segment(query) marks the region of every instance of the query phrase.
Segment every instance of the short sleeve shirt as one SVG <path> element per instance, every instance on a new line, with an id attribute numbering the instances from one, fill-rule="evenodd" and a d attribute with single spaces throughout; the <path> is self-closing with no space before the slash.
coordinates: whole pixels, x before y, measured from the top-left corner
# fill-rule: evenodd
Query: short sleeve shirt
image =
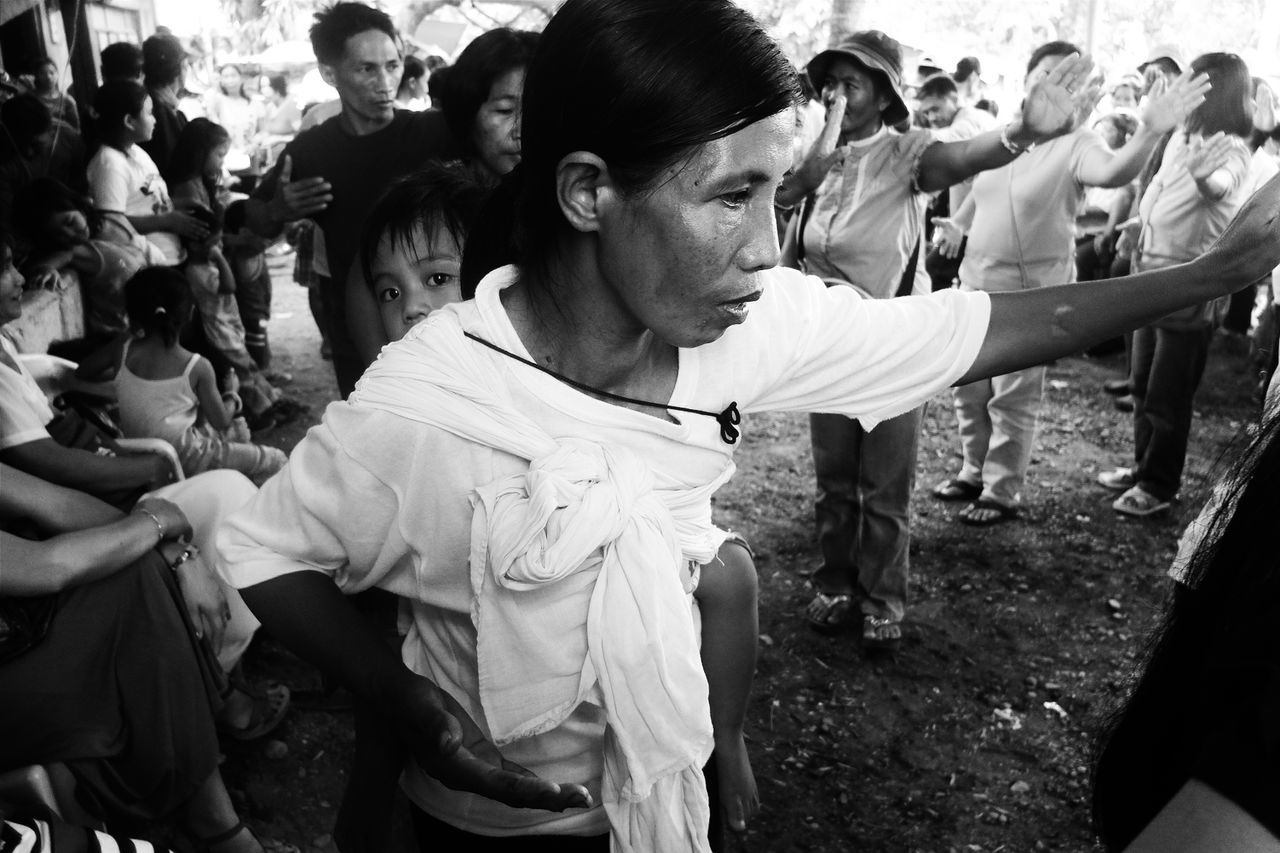
<path id="1" fill-rule="evenodd" d="M 17 371 L 0 361 L 0 451 L 38 440 L 51 437 L 45 427 L 54 417 L 54 413 L 39 385 L 18 359 L 17 351 L 7 337 L 0 335 L 0 345 L 11 360 L 19 366 Z"/>
<path id="2" fill-rule="evenodd" d="M 928 196 L 917 188 L 916 179 L 919 161 L 925 150 L 936 141 L 928 130 L 912 130 L 902 134 L 884 126 L 873 137 L 849 144 L 842 166 L 832 168 L 818 188 L 803 234 L 805 270 L 829 283 L 842 282 L 850 284 L 867 296 L 884 299 L 895 295 L 913 252 L 919 254 Z M 929 279 L 923 263 L 918 263 L 912 292 L 929 292 Z"/>
<path id="3" fill-rule="evenodd" d="M 90 161 L 88 168 L 90 191 L 96 207 L 104 210 L 121 212 L 129 216 L 152 216 L 170 212 L 174 209 L 167 186 L 151 157 L 139 145 L 131 145 L 127 152 L 104 144 Z M 184 252 L 178 236 L 167 232 L 153 232 L 146 235 L 147 239 L 161 251 L 169 264 L 177 264 L 183 260 Z"/>

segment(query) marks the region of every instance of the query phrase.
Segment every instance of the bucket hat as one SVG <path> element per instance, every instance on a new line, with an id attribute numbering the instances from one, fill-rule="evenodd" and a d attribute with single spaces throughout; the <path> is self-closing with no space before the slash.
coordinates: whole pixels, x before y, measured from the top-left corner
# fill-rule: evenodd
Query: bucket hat
<path id="1" fill-rule="evenodd" d="M 1187 65 L 1179 48 L 1171 44 L 1162 44 L 1156 46 L 1138 67 L 1139 72 L 1144 71 L 1147 66 L 1161 59 L 1165 59 L 1171 61 L 1180 73 L 1186 69 Z"/>
<path id="2" fill-rule="evenodd" d="M 901 47 L 898 41 L 878 30 L 867 30 L 853 33 L 842 40 L 839 44 L 820 53 L 810 61 L 806 68 L 807 76 L 817 92 L 821 92 L 824 80 L 831 65 L 837 59 L 849 60 L 873 73 L 877 73 L 888 86 L 889 104 L 882 112 L 882 119 L 886 125 L 896 125 L 908 119 L 911 114 L 901 93 L 902 59 Z"/>

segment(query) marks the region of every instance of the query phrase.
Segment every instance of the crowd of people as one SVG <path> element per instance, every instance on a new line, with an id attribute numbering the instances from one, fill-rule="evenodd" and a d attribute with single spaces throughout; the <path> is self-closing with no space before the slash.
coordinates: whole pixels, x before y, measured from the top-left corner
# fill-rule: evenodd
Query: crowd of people
<path id="1" fill-rule="evenodd" d="M 815 631 L 857 634 L 868 653 L 896 650 L 908 620 L 911 499 L 924 404 L 952 388 L 962 467 L 930 494 L 962 504 L 957 521 L 984 527 L 1018 519 L 1048 361 L 1127 335 L 1128 376 L 1111 390 L 1133 396 L 1134 464 L 1100 476 L 1118 512 L 1143 518 L 1167 511 L 1177 495 L 1210 340 L 1239 300 L 1257 311 L 1259 352 L 1275 354 L 1270 274 L 1280 261 L 1273 96 L 1234 53 L 1206 53 L 1189 62 L 1167 46 L 1107 87 L 1074 44 L 1050 41 L 1029 55 L 1020 110 L 1002 119 L 983 91 L 980 60 L 967 56 L 950 75 L 928 62 L 907 82 L 899 42 L 881 31 L 855 32 L 795 70 L 756 22 L 730 2 L 568 0 L 541 33 L 496 29 L 473 40 L 449 66 L 408 56 L 390 18 L 365 4 L 341 1 L 316 14 L 310 42 L 336 100 L 301 110 L 281 77 L 254 95 L 240 66 L 227 64 L 193 116 L 182 42 L 166 33 L 102 50 L 103 84 L 86 110 L 50 87 L 50 64 L 0 105 L 0 326 L 21 318 L 24 288 L 81 288 L 87 335 L 55 349 L 79 365 L 57 408 L 11 342 L 0 334 L 0 693 L 0 771 L 46 764 L 75 786 L 76 818 L 127 834 L 167 820 L 208 851 L 260 851 L 266 846 L 240 821 L 217 770 L 218 737 L 262 738 L 288 713 L 287 687 L 246 683 L 239 662 L 260 626 L 352 691 L 356 750 L 333 836 L 344 853 L 387 850 L 396 785 L 408 799 L 420 848 L 716 851 L 760 809 L 743 728 L 756 657 L 758 583 L 748 538 L 713 524 L 712 494 L 731 477 L 742 415 L 768 411 L 810 412 L 819 553 L 805 619 Z M 1109 850 L 1278 849 L 1270 727 L 1270 563 L 1249 535 L 1271 510 L 1272 421 L 1187 535 L 1175 606 L 1146 674 L 1106 735 L 1096 774 L 1097 827 Z M 288 240 L 342 395 L 288 455 L 264 442 L 272 426 L 300 413 L 271 364 L 269 255 Z M 171 455 L 143 451 L 119 437 L 166 441 Z M 1205 701 L 1225 690 L 1240 707 Z M 1252 648 L 1246 668 L 1227 651 Z"/>

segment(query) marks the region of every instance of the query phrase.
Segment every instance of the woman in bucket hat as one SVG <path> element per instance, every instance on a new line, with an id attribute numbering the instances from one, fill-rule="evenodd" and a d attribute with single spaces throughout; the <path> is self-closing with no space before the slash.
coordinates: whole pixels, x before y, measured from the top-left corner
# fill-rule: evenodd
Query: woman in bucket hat
<path id="1" fill-rule="evenodd" d="M 910 114 L 901 93 L 902 52 L 896 39 L 875 30 L 855 33 L 810 61 L 806 73 L 829 107 L 827 129 L 799 169 L 784 182 L 783 203 L 810 196 L 799 215 L 792 217 L 782 261 L 821 278 L 830 285 L 848 285 L 877 300 L 930 291 L 930 282 L 920 258 L 927 196 L 976 173 L 1006 165 L 1032 146 L 1072 130 L 1096 100 L 1096 89 L 1081 84 L 1050 99 L 1045 86 L 1031 85 L 1020 116 L 1004 127 L 961 142 L 939 143 L 928 130 L 893 131 Z M 908 586 L 909 504 L 913 483 L 917 442 L 923 405 L 880 423 L 873 433 L 851 418 L 827 413 L 811 415 L 811 438 L 818 492 L 814 513 L 823 560 L 811 579 L 817 591 L 805 614 L 810 625 L 818 631 L 842 631 L 861 622 L 863 641 L 868 650 L 895 648 L 899 642 Z M 1181 93 L 1189 109 L 1203 97 L 1199 90 L 1187 85 Z"/>

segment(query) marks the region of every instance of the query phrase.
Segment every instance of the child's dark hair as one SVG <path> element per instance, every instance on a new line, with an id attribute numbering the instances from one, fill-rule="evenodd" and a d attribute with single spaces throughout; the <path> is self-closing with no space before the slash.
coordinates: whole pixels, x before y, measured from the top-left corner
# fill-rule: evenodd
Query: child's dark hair
<path id="1" fill-rule="evenodd" d="M 167 346 L 175 345 L 192 312 L 192 298 L 186 277 L 177 268 L 166 266 L 153 266 L 140 271 L 125 284 L 126 308 L 133 328 L 148 335 L 159 334 Z"/>
<path id="2" fill-rule="evenodd" d="M 217 206 L 217 183 L 219 176 L 206 174 L 205 167 L 209 153 L 219 146 L 230 142 L 230 135 L 224 127 L 204 117 L 198 117 L 189 121 L 179 135 L 163 176 L 170 189 L 194 178 L 199 178 L 211 203 Z"/>
<path id="3" fill-rule="evenodd" d="M 18 237 L 38 253 L 62 248 L 53 242 L 46 227 L 50 219 L 57 214 L 78 211 L 84 216 L 91 235 L 96 234 L 102 225 L 102 214 L 92 206 L 91 200 L 75 192 L 59 181 L 49 177 L 39 177 L 18 191 L 14 199 L 14 208 L 23 212 L 21 216 L 15 217 L 14 229 Z"/>
<path id="4" fill-rule="evenodd" d="M 227 206 L 223 220 L 223 229 L 228 234 L 235 234 L 245 228 L 247 223 L 247 209 L 246 202 L 242 199 L 233 202 Z"/>
<path id="5" fill-rule="evenodd" d="M 124 118 L 138 116 L 141 112 L 146 100 L 149 96 L 145 88 L 138 83 L 128 80 L 112 80 L 105 83 L 97 90 L 94 100 L 94 106 L 101 138 L 110 144 L 117 144 L 124 135 Z"/>
<path id="6" fill-rule="evenodd" d="M 367 282 L 372 287 L 372 262 L 383 236 L 389 237 L 393 249 L 398 246 L 411 247 L 415 231 L 420 227 L 429 235 L 442 227 L 462 246 L 486 199 L 487 192 L 476 178 L 460 165 L 435 163 L 401 178 L 391 185 L 378 201 L 366 220 L 361 233 L 360 262 Z"/>

